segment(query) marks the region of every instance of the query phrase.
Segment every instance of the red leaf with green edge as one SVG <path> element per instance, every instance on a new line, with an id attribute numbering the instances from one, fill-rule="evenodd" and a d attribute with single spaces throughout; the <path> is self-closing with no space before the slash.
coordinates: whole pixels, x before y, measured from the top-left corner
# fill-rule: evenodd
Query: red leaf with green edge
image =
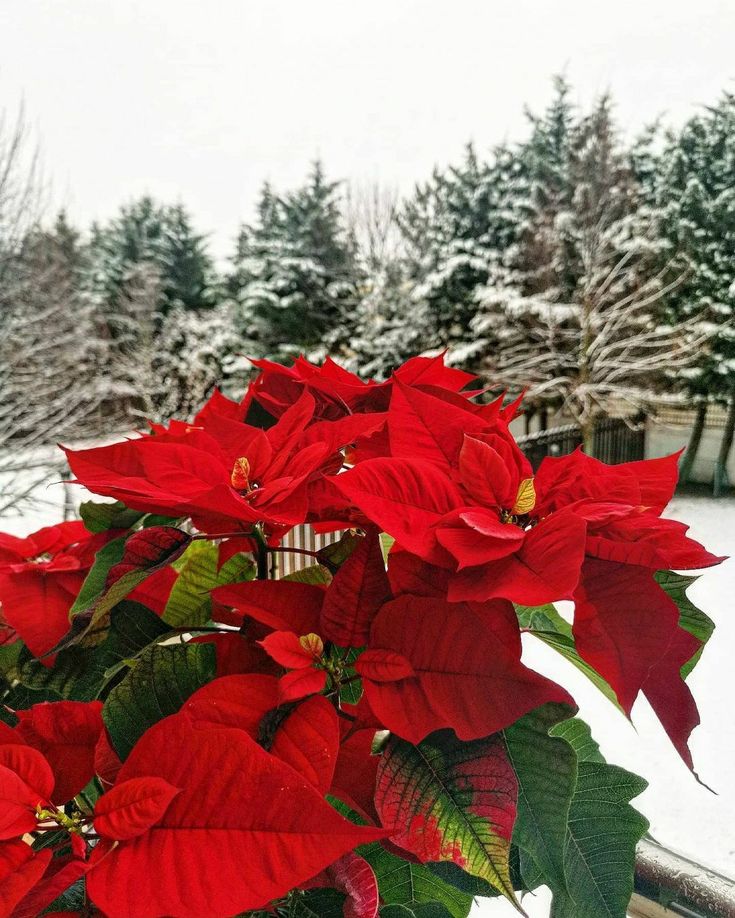
<path id="1" fill-rule="evenodd" d="M 352 469 L 331 479 L 337 489 L 360 510 L 368 519 L 395 538 L 402 547 L 429 560 L 436 551 L 436 539 L 432 527 L 446 514 L 464 504 L 458 489 L 436 465 L 424 460 L 378 458 L 362 462 Z"/>
<path id="2" fill-rule="evenodd" d="M 384 751 L 379 764 L 375 802 L 383 825 L 391 831 L 391 841 L 415 855 L 422 862 L 451 861 L 469 873 L 485 880 L 518 907 L 510 876 L 509 860 L 512 831 L 516 816 L 518 783 L 501 738 L 495 737 L 461 743 L 448 731 L 443 731 L 415 746 L 393 736 Z"/>
<path id="3" fill-rule="evenodd" d="M 355 664 L 355 668 L 358 674 L 375 682 L 392 682 L 412 677 L 416 675 L 411 662 L 399 654 L 391 651 L 383 650 L 367 650 L 361 654 Z"/>
<path id="4" fill-rule="evenodd" d="M 313 633 L 300 636 L 290 631 L 275 631 L 259 642 L 269 656 L 283 667 L 294 669 L 302 669 L 310 666 L 316 661 L 320 659 L 324 649 L 321 639 Z"/>
<path id="5" fill-rule="evenodd" d="M 18 904 L 24 897 L 41 879 L 52 857 L 52 851 L 47 849 L 36 852 L 27 844 L 19 839 L 0 842 L 0 914 L 6 916 L 11 915 Z"/>
<path id="6" fill-rule="evenodd" d="M 99 908 L 119 918 L 138 918 L 142 913 L 151 918 L 199 918 L 203 915 L 232 915 L 262 907 L 304 883 L 352 848 L 384 836 L 384 831 L 354 825 L 345 820 L 292 768 L 265 751 L 241 730 L 202 728 L 180 714 L 158 722 L 143 736 L 121 769 L 118 783 L 140 777 L 158 777 L 181 789 L 158 824 L 142 835 L 117 844 L 102 841 L 93 852 L 87 882 L 88 894 Z M 167 870 L 151 871 L 150 864 L 159 862 L 164 851 Z"/>
<path id="7" fill-rule="evenodd" d="M 324 670 L 312 668 L 305 668 L 289 672 L 279 680 L 279 697 L 282 702 L 294 701 L 323 691 L 326 686 L 327 675 Z"/>
<path id="8" fill-rule="evenodd" d="M 41 752 L 51 766 L 55 779 L 53 799 L 56 804 L 66 803 L 82 790 L 95 774 L 94 762 L 95 750 L 103 728 L 101 702 L 60 701 L 40 703 L 27 710 L 16 712 L 20 722 L 15 730 L 25 743 Z"/>
<path id="9" fill-rule="evenodd" d="M 212 597 L 218 602 L 234 608 L 244 616 L 248 616 L 276 630 L 296 632 L 300 635 L 318 631 L 320 614 L 325 593 L 321 587 L 292 581 L 280 580 L 278 581 L 253 581 L 220 587 L 212 591 Z"/>
<path id="10" fill-rule="evenodd" d="M 379 891 L 375 874 L 366 860 L 353 852 L 349 852 L 336 861 L 306 885 L 305 888 L 325 887 L 339 890 L 347 895 L 343 908 L 345 918 L 377 918 L 379 903 Z"/>
<path id="11" fill-rule="evenodd" d="M 340 647 L 362 647 L 367 643 L 371 623 L 382 605 L 390 598 L 391 593 L 377 529 L 371 529 L 353 552 L 339 568 L 326 593 L 320 619 L 320 634 Z"/>
<path id="12" fill-rule="evenodd" d="M 53 775 L 47 762 L 40 752 L 27 746 L 19 744 L 2 744 L 0 748 L 0 841 L 22 836 L 36 827 L 36 809 L 38 805 L 47 805 L 53 789 Z"/>
<path id="13" fill-rule="evenodd" d="M 549 701 L 558 701 L 573 705 L 572 699 L 562 688 L 521 664 L 517 620 L 511 604 L 500 601 L 477 606 L 470 604 L 452 604 L 440 599 L 405 595 L 385 605 L 373 624 L 369 649 L 398 653 L 410 661 L 416 676 L 393 682 L 376 682 L 364 677 L 364 688 L 370 707 L 386 728 L 411 742 L 417 743 L 436 730 L 449 727 L 462 739 L 471 740 L 489 735 L 508 726 L 529 711 Z"/>
<path id="14" fill-rule="evenodd" d="M 127 840 L 142 834 L 160 821 L 174 797 L 181 791 L 163 778 L 148 776 L 133 778 L 119 783 L 96 801 L 94 813 L 94 828 L 99 835 L 115 840 Z"/>
<path id="15" fill-rule="evenodd" d="M 159 526 L 145 529 L 134 533 L 127 539 L 121 560 L 109 569 L 103 590 L 87 609 L 73 616 L 70 631 L 51 651 L 55 652 L 77 643 L 101 621 L 105 620 L 111 609 L 127 596 L 150 575 L 161 570 L 180 556 L 191 541 L 191 536 L 181 530 L 167 526 Z"/>
<path id="16" fill-rule="evenodd" d="M 170 563 L 180 556 L 191 541 L 191 536 L 175 527 L 159 526 L 144 529 L 134 533 L 126 540 L 123 555 L 120 561 L 109 570 L 104 589 L 109 590 L 126 578 L 125 583 L 130 583 L 135 586 L 151 573 Z"/>
<path id="17" fill-rule="evenodd" d="M 243 730 L 254 739 L 258 738 L 260 725 L 265 715 L 279 705 L 278 679 L 270 675 L 256 674 L 243 674 L 220 677 L 205 685 L 192 694 L 181 710 L 193 720 L 203 724 L 233 727 Z"/>
<path id="18" fill-rule="evenodd" d="M 322 794 L 326 794 L 332 784 L 339 748 L 340 732 L 337 714 L 332 704 L 323 696 L 315 696 L 306 699 L 292 710 L 278 726 L 269 747 L 271 753 L 290 765 Z"/>

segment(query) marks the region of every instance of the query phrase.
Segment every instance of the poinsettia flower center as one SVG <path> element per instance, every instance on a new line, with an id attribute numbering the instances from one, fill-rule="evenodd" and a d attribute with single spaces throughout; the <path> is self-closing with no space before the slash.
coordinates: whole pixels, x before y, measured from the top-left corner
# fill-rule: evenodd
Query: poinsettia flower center
<path id="1" fill-rule="evenodd" d="M 246 495 L 259 488 L 259 482 L 250 480 L 251 468 L 250 463 L 247 457 L 240 457 L 235 461 L 231 475 L 231 485 L 237 491 Z"/>
<path id="2" fill-rule="evenodd" d="M 519 485 L 513 507 L 509 509 L 501 509 L 500 514 L 501 522 L 518 526 L 523 529 L 529 528 L 535 524 L 536 520 L 532 519 L 530 515 L 535 506 L 536 500 L 535 486 L 532 477 L 521 481 Z"/>

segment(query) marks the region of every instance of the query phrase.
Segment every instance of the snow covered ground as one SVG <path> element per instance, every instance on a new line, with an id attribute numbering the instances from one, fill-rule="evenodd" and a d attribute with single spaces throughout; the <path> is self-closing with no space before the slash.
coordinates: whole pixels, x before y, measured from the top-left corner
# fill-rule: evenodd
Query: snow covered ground
<path id="1" fill-rule="evenodd" d="M 530 637 L 524 639 L 524 662 L 563 684 L 578 700 L 581 716 L 588 722 L 607 759 L 646 777 L 650 787 L 635 803 L 650 820 L 652 833 L 660 842 L 724 873 L 735 875 L 735 783 L 732 779 L 735 754 L 735 615 L 730 611 L 735 597 L 735 559 L 705 573 L 690 590 L 691 599 L 716 622 L 717 629 L 689 681 L 701 713 L 701 724 L 694 732 L 691 743 L 696 767 L 701 779 L 717 792 L 716 796 L 697 783 L 679 759 L 645 700 L 638 701 L 631 725 L 576 669 L 544 645 Z M 717 500 L 699 497 L 676 497 L 666 514 L 691 525 L 691 534 L 716 553 L 735 557 L 735 499 Z M 62 483 L 41 487 L 39 494 L 44 502 L 23 516 L 0 518 L 0 530 L 21 535 L 60 519 L 64 500 Z M 509 904 L 493 900 L 473 909 L 473 918 L 501 918 L 517 914 Z M 543 891 L 525 899 L 524 905 L 531 918 L 548 918 L 550 897 Z"/>

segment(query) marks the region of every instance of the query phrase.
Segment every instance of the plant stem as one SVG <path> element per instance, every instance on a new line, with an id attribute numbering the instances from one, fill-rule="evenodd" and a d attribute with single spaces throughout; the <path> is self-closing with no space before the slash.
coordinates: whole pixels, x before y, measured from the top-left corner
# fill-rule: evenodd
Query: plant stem
<path id="1" fill-rule="evenodd" d="M 261 580 L 265 580 L 269 579 L 268 555 L 269 551 L 267 544 L 262 531 L 257 526 L 253 533 L 253 538 L 256 545 L 255 553 L 257 569 L 257 579 Z"/>

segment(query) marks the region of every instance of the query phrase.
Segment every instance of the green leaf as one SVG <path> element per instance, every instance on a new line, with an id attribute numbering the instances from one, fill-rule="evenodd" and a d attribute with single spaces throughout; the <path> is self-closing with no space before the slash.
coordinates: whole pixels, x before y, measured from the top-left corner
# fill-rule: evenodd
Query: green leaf
<path id="1" fill-rule="evenodd" d="M 552 918 L 624 918 L 633 890 L 636 845 L 648 828 L 648 821 L 630 805 L 629 801 L 641 793 L 647 785 L 644 780 L 618 767 L 601 762 L 579 761 L 578 766 L 578 780 L 569 815 L 569 827 L 564 852 L 565 869 L 568 893 L 555 891 L 551 913 Z"/>
<path id="2" fill-rule="evenodd" d="M 516 612 L 521 628 L 535 636 L 564 657 L 578 669 L 620 710 L 621 709 L 614 691 L 606 681 L 577 652 L 571 627 L 551 603 L 540 607 L 528 607 L 516 605 Z"/>
<path id="3" fill-rule="evenodd" d="M 393 905 L 405 907 L 411 915 L 420 914 L 415 909 L 419 907 L 441 906 L 451 918 L 467 918 L 472 907 L 472 896 L 465 893 L 444 882 L 426 866 L 405 861 L 389 853 L 380 844 L 374 843 L 360 849 L 359 853 L 370 863 L 376 875 L 382 900 L 386 906 Z"/>
<path id="4" fill-rule="evenodd" d="M 331 572 L 335 572 L 361 543 L 365 537 L 347 529 L 338 540 L 328 544 L 322 548 L 317 553 L 317 558 L 319 562 L 328 568 Z"/>
<path id="5" fill-rule="evenodd" d="M 42 915 L 53 914 L 66 911 L 74 913 L 78 911 L 81 913 L 87 904 L 86 889 L 84 879 L 80 879 L 59 896 L 41 913 Z"/>
<path id="6" fill-rule="evenodd" d="M 605 761 L 599 750 L 599 746 L 593 738 L 589 726 L 583 721 L 577 718 L 571 718 L 553 726 L 549 732 L 553 736 L 562 738 L 571 745 L 579 762 L 595 762 L 604 763 Z"/>
<path id="7" fill-rule="evenodd" d="M 81 503 L 79 510 L 81 518 L 89 532 L 97 534 L 113 529 L 129 529 L 139 522 L 145 513 L 127 508 L 121 501 L 107 502 L 86 501 Z"/>
<path id="8" fill-rule="evenodd" d="M 362 679 L 358 678 L 353 665 L 364 648 L 343 648 L 333 645 L 330 650 L 329 657 L 335 662 L 340 662 L 344 667 L 344 679 L 355 679 L 341 686 L 339 695 L 341 703 L 356 704 L 362 699 L 363 687 Z"/>
<path id="9" fill-rule="evenodd" d="M 22 641 L 17 640 L 9 644 L 0 645 L 0 674 L 5 675 L 13 673 L 17 667 L 21 653 L 24 648 Z"/>
<path id="10" fill-rule="evenodd" d="M 298 582 L 314 585 L 328 586 L 332 579 L 332 575 L 327 567 L 321 564 L 316 564 L 298 570 L 280 579 Z"/>
<path id="11" fill-rule="evenodd" d="M 99 696 L 108 679 L 108 671 L 139 654 L 143 649 L 171 631 L 157 615 L 142 605 L 131 601 L 123 601 L 112 610 L 109 632 L 104 642 L 94 648 L 72 646 L 58 653 L 53 669 L 44 666 L 26 651 L 19 666 L 17 677 L 22 683 L 30 688 L 55 693 L 59 698 L 82 701 L 93 700 Z"/>
<path id="12" fill-rule="evenodd" d="M 381 908 L 379 913 L 382 918 L 451 918 L 451 913 L 442 905 L 435 903 L 430 903 L 422 905 L 416 905 L 411 908 L 401 905 L 388 905 Z"/>
<path id="13" fill-rule="evenodd" d="M 96 553 L 94 562 L 84 581 L 75 601 L 70 610 L 70 617 L 88 608 L 103 591 L 105 586 L 108 574 L 111 568 L 121 560 L 124 551 L 126 536 L 122 536 L 109 542 Z"/>
<path id="14" fill-rule="evenodd" d="M 103 719 L 108 729 L 112 743 L 122 760 L 126 758 L 137 741 L 148 728 L 166 716 L 177 712 L 194 691 L 213 679 L 215 674 L 215 648 L 210 644 L 194 644 L 156 645 L 145 650 L 123 680 L 111 690 L 103 709 Z"/>
<path id="15" fill-rule="evenodd" d="M 71 615 L 71 626 L 69 632 L 49 653 L 55 653 L 80 643 L 91 644 L 99 643 L 107 633 L 110 610 L 149 576 L 172 563 L 180 556 L 191 541 L 191 536 L 182 530 L 167 525 L 134 532 L 126 538 L 122 555 L 118 564 L 108 568 L 101 591 L 83 610 Z M 101 560 L 98 578 L 101 578 L 103 564 Z M 72 609 L 72 613 L 80 606 L 78 601 Z"/>
<path id="16" fill-rule="evenodd" d="M 379 535 L 380 544 L 384 560 L 387 564 L 389 554 L 391 549 L 395 542 L 395 538 L 385 532 L 381 532 Z"/>
<path id="17" fill-rule="evenodd" d="M 442 862 L 428 863 L 427 868 L 436 876 L 449 885 L 473 897 L 496 897 L 500 894 L 484 880 L 468 873 L 453 862 L 446 861 Z"/>
<path id="18" fill-rule="evenodd" d="M 188 626 L 193 627 L 204 625 L 211 617 L 211 606 L 210 591 L 216 587 L 239 581 L 252 579 L 255 574 L 255 566 L 250 558 L 241 553 L 234 555 L 219 569 L 219 548 L 214 542 L 198 540 L 191 543 L 176 564 L 178 575 L 170 594 L 162 618 L 172 627 Z"/>
<path id="19" fill-rule="evenodd" d="M 518 780 L 518 810 L 513 832 L 513 841 L 532 858 L 552 889 L 565 891 L 564 850 L 568 817 L 577 779 L 577 757 L 571 746 L 565 740 L 549 734 L 556 724 L 569 718 L 569 707 L 549 703 L 526 715 L 503 732 L 509 759 Z M 524 875 L 530 872 L 522 867 Z"/>
<path id="20" fill-rule="evenodd" d="M 500 735 L 470 742 L 460 742 L 450 730 L 435 733 L 416 746 L 394 736 L 387 743 L 378 767 L 375 804 L 383 824 L 393 828 L 392 840 L 401 847 L 415 854 L 422 862 L 448 860 L 458 863 L 469 873 L 482 878 L 517 905 L 510 875 L 510 839 L 516 810 L 517 782 Z"/>
<path id="21" fill-rule="evenodd" d="M 701 642 L 701 646 L 690 659 L 681 667 L 681 677 L 686 679 L 698 662 L 704 648 L 715 628 L 714 622 L 703 612 L 695 606 L 687 596 L 686 591 L 698 578 L 678 574 L 668 571 L 659 571 L 656 575 L 656 580 L 676 604 L 680 614 L 679 623 L 680 627 L 690 633 Z"/>
<path id="22" fill-rule="evenodd" d="M 292 894 L 287 909 L 282 913 L 289 918 L 343 918 L 346 895 L 336 890 L 330 889 L 316 889 Z"/>

